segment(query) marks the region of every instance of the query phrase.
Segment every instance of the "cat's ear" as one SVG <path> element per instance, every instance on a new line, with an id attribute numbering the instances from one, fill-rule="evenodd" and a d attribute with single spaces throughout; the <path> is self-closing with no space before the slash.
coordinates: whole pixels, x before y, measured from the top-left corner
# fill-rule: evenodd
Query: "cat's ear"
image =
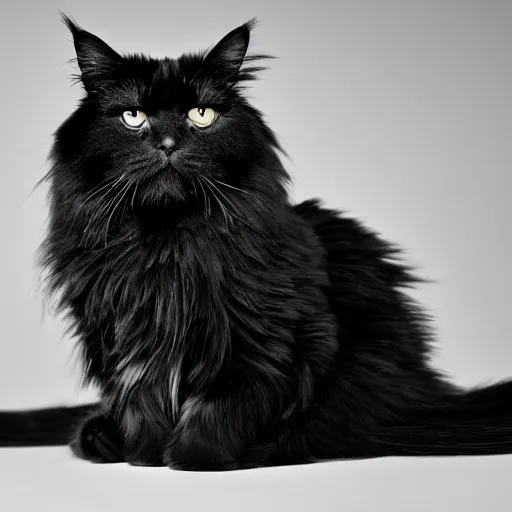
<path id="1" fill-rule="evenodd" d="M 238 73 L 244 61 L 248 48 L 250 37 L 250 33 L 256 23 L 256 19 L 253 19 L 231 31 L 218 42 L 205 56 L 203 64 L 210 72 L 214 71 L 219 74 L 223 75 L 227 78 L 235 77 Z"/>
<path id="2" fill-rule="evenodd" d="M 116 80 L 125 64 L 124 58 L 120 55 L 101 39 L 93 34 L 88 32 L 82 28 L 68 16 L 61 14 L 63 21 L 70 31 L 72 35 L 77 58 L 77 62 L 81 72 L 80 78 L 87 92 L 91 92 L 111 81 Z"/>

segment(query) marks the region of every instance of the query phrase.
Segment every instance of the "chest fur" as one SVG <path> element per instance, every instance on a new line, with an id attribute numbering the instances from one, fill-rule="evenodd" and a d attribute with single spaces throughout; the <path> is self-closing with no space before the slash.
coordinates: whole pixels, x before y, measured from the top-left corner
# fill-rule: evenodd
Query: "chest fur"
<path id="1" fill-rule="evenodd" d="M 101 346 L 92 346 L 91 337 L 81 340 L 92 359 L 101 350 L 101 365 L 108 380 L 117 380 L 115 387 L 121 401 L 144 382 L 165 381 L 171 399 L 178 396 L 179 384 L 183 383 L 184 372 L 198 374 L 200 370 L 209 374 L 198 379 L 212 378 L 222 368 L 226 355 L 240 339 L 250 339 L 255 343 L 269 335 L 272 322 L 278 322 L 283 310 L 281 304 L 291 296 L 293 286 L 290 276 L 272 266 L 273 257 L 246 239 L 235 241 L 201 237 L 197 239 L 177 239 L 164 243 L 127 244 L 96 253 L 84 254 L 72 262 L 71 278 L 68 282 L 67 297 L 76 305 L 76 320 L 84 331 L 91 332 L 101 339 Z"/>

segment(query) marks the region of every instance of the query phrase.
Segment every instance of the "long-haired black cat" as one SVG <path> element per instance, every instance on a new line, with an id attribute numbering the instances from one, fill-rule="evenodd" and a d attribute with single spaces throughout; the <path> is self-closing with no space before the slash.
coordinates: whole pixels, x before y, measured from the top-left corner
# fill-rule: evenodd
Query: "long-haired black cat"
<path id="1" fill-rule="evenodd" d="M 512 453 L 512 381 L 472 390 L 457 389 L 428 365 L 429 345 L 432 339 L 425 315 L 404 290 L 420 281 L 400 259 L 400 250 L 357 222 L 312 200 L 293 205 L 286 194 L 289 178 L 278 156 L 282 148 L 260 114 L 243 96 L 243 85 L 256 77 L 263 55 L 246 56 L 253 21 L 236 28 L 207 52 L 160 60 L 138 55 L 121 56 L 100 39 L 64 17 L 73 37 L 85 96 L 77 109 L 56 132 L 50 173 L 50 228 L 41 253 L 50 291 L 58 295 L 60 309 L 67 312 L 80 347 L 87 381 L 97 385 L 101 399 L 98 404 L 0 414 L 0 445 L 13 446 L 70 444 L 77 455 L 98 462 L 118 462 L 198 470 L 226 469 L 313 462 L 327 459 L 395 455 L 467 455 Z"/>

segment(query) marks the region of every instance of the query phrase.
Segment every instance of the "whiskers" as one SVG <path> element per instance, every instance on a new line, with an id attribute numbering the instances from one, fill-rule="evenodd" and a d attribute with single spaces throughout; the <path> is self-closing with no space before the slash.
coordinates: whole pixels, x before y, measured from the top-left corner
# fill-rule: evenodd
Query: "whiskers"
<path id="1" fill-rule="evenodd" d="M 126 172 L 119 177 L 113 178 L 101 183 L 92 189 L 84 198 L 84 203 L 93 203 L 92 206 L 99 206 L 89 219 L 85 231 L 86 234 L 90 233 L 93 226 L 101 220 L 107 219 L 100 232 L 101 237 L 103 234 L 104 245 L 107 246 L 109 229 L 112 220 L 120 205 L 124 204 L 126 209 L 126 204 L 124 202 L 133 186 L 133 195 L 131 201 L 132 211 L 137 190 L 138 180 L 131 180 L 126 178 Z"/>
<path id="2" fill-rule="evenodd" d="M 210 199 L 208 195 L 206 193 L 201 179 L 199 178 L 201 177 L 197 177 L 197 180 L 202 190 L 205 201 L 205 205 L 207 210 L 208 216 L 208 218 L 211 214 L 211 208 Z M 194 178 L 194 176 L 191 177 Z"/>
<path id="3" fill-rule="evenodd" d="M 130 189 L 134 184 L 136 187 L 136 182 L 134 183 L 129 181 L 121 190 L 109 204 L 105 213 L 105 216 L 109 214 L 110 210 L 110 214 L 107 221 L 105 231 L 105 235 L 104 242 L 106 248 L 108 241 L 108 235 L 110 222 L 114 214 L 118 207 L 122 204 Z"/>
<path id="4" fill-rule="evenodd" d="M 210 179 L 201 175 L 196 175 L 194 176 L 196 178 L 202 190 L 207 210 L 209 217 L 211 214 L 211 208 L 210 197 L 206 194 L 205 185 L 211 194 L 216 200 L 223 214 L 226 221 L 226 228 L 229 228 L 230 222 L 233 226 L 234 218 L 241 220 L 233 211 L 237 209 L 233 202 L 212 182 L 214 181 L 219 184 L 244 193 L 248 193 L 248 192 L 220 181 L 214 178 Z"/>
<path id="5" fill-rule="evenodd" d="M 230 227 L 228 226 L 229 222 L 233 223 L 233 215 L 229 210 L 223 203 L 216 194 L 213 189 L 217 190 L 218 192 L 218 189 L 211 181 L 204 177 L 205 183 L 210 190 L 217 201 L 222 211 L 226 221 L 226 228 Z"/>
<path id="6" fill-rule="evenodd" d="M 125 169 L 122 174 L 116 177 L 110 178 L 100 183 L 90 190 L 83 198 L 84 204 L 87 208 L 89 218 L 84 233 L 90 243 L 96 244 L 101 243 L 107 246 L 109 239 L 109 231 L 119 217 L 123 217 L 130 208 L 134 212 L 138 190 L 143 180 L 137 178 L 131 169 Z M 246 223 L 245 219 L 239 217 L 236 194 L 250 194 L 247 191 L 219 180 L 217 178 L 205 176 L 201 173 L 197 172 L 188 175 L 194 190 L 194 194 L 198 205 L 202 195 L 204 199 L 203 213 L 206 218 L 212 217 L 216 203 L 225 220 L 227 230 L 235 224 L 235 219 L 242 223 Z M 184 207 L 184 213 L 189 211 L 188 207 Z M 162 197 L 161 200 L 167 200 L 169 197 Z"/>
<path id="7" fill-rule="evenodd" d="M 215 182 L 226 187 L 239 191 L 245 194 L 248 194 L 248 191 L 244 190 L 241 189 L 225 183 L 217 179 L 213 178 L 212 178 Z"/>
<path id="8" fill-rule="evenodd" d="M 84 202 L 89 202 L 92 198 L 96 196 L 102 191 L 108 187 L 115 188 L 123 179 L 125 175 L 109 179 L 105 182 L 102 182 L 93 188 L 84 198 Z M 109 194 L 111 190 L 108 190 L 105 195 Z"/>

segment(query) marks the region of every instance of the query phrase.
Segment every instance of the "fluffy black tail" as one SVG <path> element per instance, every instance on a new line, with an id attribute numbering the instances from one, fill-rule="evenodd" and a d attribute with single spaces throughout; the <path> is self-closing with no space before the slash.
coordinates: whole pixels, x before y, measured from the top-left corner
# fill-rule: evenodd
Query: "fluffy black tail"
<path id="1" fill-rule="evenodd" d="M 373 446 L 380 455 L 395 455 L 399 456 L 414 455 L 420 456 L 481 455 L 512 454 L 512 381 L 497 384 L 446 398 L 442 403 L 422 408 L 411 412 L 410 416 L 402 423 L 385 428 L 375 436 Z"/>
<path id="2" fill-rule="evenodd" d="M 88 404 L 71 407 L 58 407 L 42 409 L 18 411 L 0 412 L 0 447 L 56 446 L 69 444 L 80 420 L 95 410 L 99 404 Z"/>

